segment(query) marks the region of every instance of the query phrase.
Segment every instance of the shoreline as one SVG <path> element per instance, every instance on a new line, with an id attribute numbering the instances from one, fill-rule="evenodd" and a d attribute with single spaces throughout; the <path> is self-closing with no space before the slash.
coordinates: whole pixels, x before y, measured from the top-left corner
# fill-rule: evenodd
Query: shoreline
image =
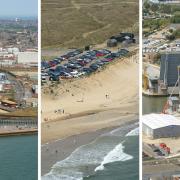
<path id="1" fill-rule="evenodd" d="M 8 131 L 4 132 L 0 132 L 0 137 L 16 136 L 22 135 L 37 134 L 38 132 L 38 130 L 36 129 L 32 130 L 20 130 L 10 131 L 6 132 Z"/>
<path id="2" fill-rule="evenodd" d="M 49 142 L 46 143 L 41 146 L 41 160 L 42 158 L 41 167 L 41 176 L 42 176 L 50 172 L 51 168 L 56 162 L 61 161 L 68 157 L 73 152 L 78 148 L 82 146 L 90 143 L 96 139 L 103 134 L 110 132 L 113 130 L 123 126 L 126 126 L 130 124 L 135 123 L 138 121 L 136 120 L 132 120 L 130 121 L 126 121 L 120 125 L 116 125 L 109 127 L 104 128 L 93 131 L 82 133 L 78 134 L 63 138 L 64 139 L 57 139 L 53 141 Z M 60 148 L 61 146 L 61 150 Z"/>

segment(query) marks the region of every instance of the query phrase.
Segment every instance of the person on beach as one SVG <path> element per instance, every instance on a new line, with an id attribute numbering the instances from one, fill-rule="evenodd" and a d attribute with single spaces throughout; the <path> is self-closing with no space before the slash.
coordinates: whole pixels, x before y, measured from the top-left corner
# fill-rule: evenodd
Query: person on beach
<path id="1" fill-rule="evenodd" d="M 109 95 L 107 94 L 105 96 L 107 100 L 109 97 Z"/>

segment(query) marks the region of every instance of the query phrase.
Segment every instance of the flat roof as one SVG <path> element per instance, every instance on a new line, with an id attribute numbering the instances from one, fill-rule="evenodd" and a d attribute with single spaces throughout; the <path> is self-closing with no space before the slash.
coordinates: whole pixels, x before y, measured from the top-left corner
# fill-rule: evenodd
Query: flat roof
<path id="1" fill-rule="evenodd" d="M 142 118 L 142 123 L 153 129 L 156 129 L 164 127 L 176 125 L 174 126 L 180 126 L 180 120 L 175 117 L 171 115 L 163 114 L 149 114 L 147 115 L 143 115 Z"/>

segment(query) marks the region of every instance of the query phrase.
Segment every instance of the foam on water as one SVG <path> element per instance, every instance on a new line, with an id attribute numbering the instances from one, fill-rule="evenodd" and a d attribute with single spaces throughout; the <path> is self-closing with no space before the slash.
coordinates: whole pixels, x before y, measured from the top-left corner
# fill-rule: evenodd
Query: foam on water
<path id="1" fill-rule="evenodd" d="M 122 143 L 118 145 L 104 157 L 104 159 L 98 167 L 96 167 L 95 171 L 104 170 L 104 165 L 110 163 L 120 161 L 125 161 L 129 160 L 133 158 L 134 157 L 123 152 L 124 146 L 123 147 Z"/>
<path id="2" fill-rule="evenodd" d="M 79 177 L 73 176 L 75 177 L 68 175 L 62 175 L 54 174 L 51 172 L 47 174 L 40 179 L 45 180 L 83 180 L 82 174 L 81 177 Z"/>
<path id="3" fill-rule="evenodd" d="M 82 180 L 84 176 L 88 176 L 88 175 L 93 173 L 94 171 L 103 170 L 105 164 L 114 162 L 119 161 L 125 161 L 129 160 L 133 158 L 134 157 L 130 155 L 123 152 L 124 148 L 123 143 L 123 141 L 126 141 L 126 135 L 133 129 L 137 127 L 137 125 L 133 124 L 130 125 L 118 128 L 108 133 L 106 133 L 102 135 L 92 142 L 88 144 L 82 146 L 76 149 L 70 156 L 63 160 L 54 164 L 50 172 L 42 177 L 42 180 Z"/>
<path id="4" fill-rule="evenodd" d="M 127 133 L 126 136 L 138 136 L 139 134 L 139 127 L 136 128 Z"/>

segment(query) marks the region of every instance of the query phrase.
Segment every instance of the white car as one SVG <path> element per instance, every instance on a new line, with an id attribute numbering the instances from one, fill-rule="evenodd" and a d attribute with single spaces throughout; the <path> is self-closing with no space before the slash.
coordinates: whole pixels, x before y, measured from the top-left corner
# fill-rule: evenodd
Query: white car
<path id="1" fill-rule="evenodd" d="M 69 73 L 72 75 L 77 75 L 78 73 L 78 71 L 76 70 Z"/>
<path id="2" fill-rule="evenodd" d="M 75 78 L 77 78 L 87 73 L 84 72 L 80 72 L 77 74 L 72 76 Z"/>
<path id="3" fill-rule="evenodd" d="M 47 81 L 46 76 L 41 76 L 41 82 L 44 83 Z"/>

